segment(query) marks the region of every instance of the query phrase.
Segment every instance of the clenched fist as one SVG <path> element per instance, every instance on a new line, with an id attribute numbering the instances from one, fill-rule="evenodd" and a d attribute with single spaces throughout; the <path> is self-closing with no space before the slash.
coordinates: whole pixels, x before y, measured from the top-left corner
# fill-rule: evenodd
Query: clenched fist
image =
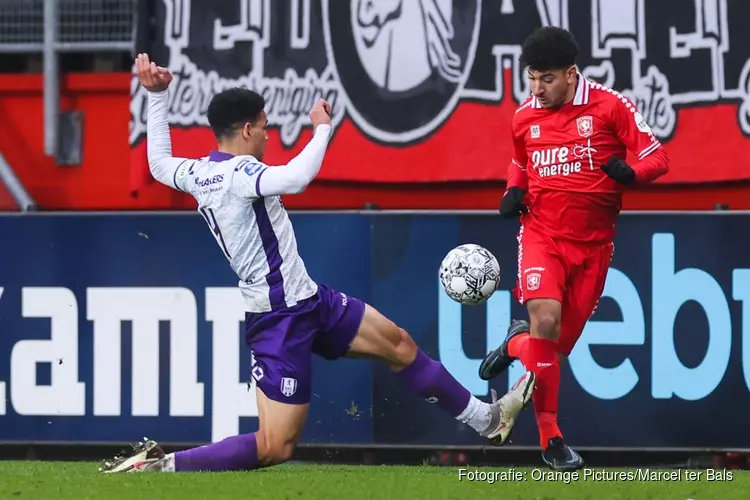
<path id="1" fill-rule="evenodd" d="M 331 108 L 330 104 L 320 97 L 311 110 L 310 113 L 310 117 L 314 130 L 319 125 L 332 125 L 330 114 L 331 114 Z"/>
<path id="2" fill-rule="evenodd" d="M 142 86 L 150 92 L 161 92 L 167 89 L 173 78 L 173 77 L 167 68 L 161 67 L 150 61 L 148 54 L 138 54 L 135 61 L 135 65 L 136 73 Z"/>

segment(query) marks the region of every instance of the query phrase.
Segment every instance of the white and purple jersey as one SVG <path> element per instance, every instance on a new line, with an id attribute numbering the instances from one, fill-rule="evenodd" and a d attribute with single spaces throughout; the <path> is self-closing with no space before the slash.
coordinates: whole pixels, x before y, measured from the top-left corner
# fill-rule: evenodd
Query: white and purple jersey
<path id="1" fill-rule="evenodd" d="M 212 152 L 210 156 L 196 161 L 188 160 L 178 168 L 175 177 L 175 186 L 193 196 L 198 203 L 198 209 L 205 220 L 239 280 L 239 285 L 250 312 L 264 312 L 294 306 L 298 302 L 315 294 L 317 286 L 309 276 L 298 251 L 293 227 L 279 196 L 265 197 L 258 191 L 261 177 L 268 167 L 249 156 L 234 157 L 224 153 Z"/>
<path id="2" fill-rule="evenodd" d="M 287 165 L 280 167 L 271 167 L 250 156 L 235 156 L 220 152 L 213 152 L 207 157 L 199 159 L 176 158 L 171 156 L 171 144 L 167 119 L 167 92 L 149 94 L 149 110 L 147 126 L 149 167 L 155 179 L 164 184 L 192 195 L 198 203 L 198 209 L 239 279 L 239 285 L 249 312 L 268 312 L 291 307 L 315 294 L 319 286 L 310 278 L 299 254 L 292 224 L 280 198 L 281 194 L 301 192 L 318 172 L 330 135 L 330 126 L 321 125 L 304 151 Z"/>

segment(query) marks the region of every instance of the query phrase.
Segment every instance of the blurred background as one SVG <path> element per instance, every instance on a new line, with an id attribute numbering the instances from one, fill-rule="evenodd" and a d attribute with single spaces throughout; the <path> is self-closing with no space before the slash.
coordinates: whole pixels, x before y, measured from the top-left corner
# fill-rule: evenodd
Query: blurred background
<path id="1" fill-rule="evenodd" d="M 247 385 L 249 360 L 242 333 L 242 306 L 235 279 L 189 196 L 152 182 L 146 160 L 146 94 L 130 71 L 135 54 L 142 51 L 174 73 L 169 110 L 174 156 L 200 157 L 216 146 L 204 114 L 212 96 L 226 87 L 247 86 L 264 94 L 270 127 L 266 163 L 283 164 L 300 151 L 312 135 L 307 112 L 319 96 L 332 103 L 335 131 L 321 173 L 305 193 L 283 198 L 297 230 L 299 247 L 313 278 L 367 300 L 405 328 L 479 398 L 488 400 L 490 386 L 503 393 L 521 372 L 519 365 L 489 385 L 476 375 L 482 355 L 499 344 L 511 319 L 525 315 L 509 294 L 514 284 L 517 222 L 495 217 L 511 155 L 510 120 L 529 90 L 519 58 L 522 40 L 540 25 L 570 28 L 580 44 L 579 70 L 586 76 L 622 92 L 635 102 L 667 149 L 673 170 L 653 185 L 628 189 L 605 296 L 564 370 L 560 420 L 568 442 L 595 463 L 700 461 L 744 468 L 750 437 L 742 433 L 750 383 L 749 317 L 750 281 L 747 254 L 750 195 L 750 58 L 749 3 L 739 0 L 213 0 L 0 0 L 0 232 L 4 235 L 0 265 L 0 456 L 77 457 L 148 436 L 178 449 L 257 429 L 254 391 Z M 298 456 L 330 460 L 459 463 L 539 461 L 533 412 L 524 417 L 509 448 L 487 449 L 474 434 L 426 403 L 405 393 L 383 368 L 363 361 L 315 362 L 313 405 Z M 497 255 L 503 269 L 502 286 L 486 305 L 466 308 L 450 301 L 440 288 L 436 271 L 444 254 L 462 242 L 480 243 Z"/>

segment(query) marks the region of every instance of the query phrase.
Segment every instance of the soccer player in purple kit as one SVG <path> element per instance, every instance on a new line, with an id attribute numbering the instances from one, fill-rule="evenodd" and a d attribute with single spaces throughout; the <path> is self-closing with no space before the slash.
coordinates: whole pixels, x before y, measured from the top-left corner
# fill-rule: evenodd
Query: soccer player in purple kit
<path id="1" fill-rule="evenodd" d="M 330 359 L 349 357 L 377 359 L 387 363 L 396 377 L 417 396 L 435 401 L 438 406 L 497 445 L 505 443 L 519 412 L 530 402 L 534 386 L 534 373 L 526 372 L 500 400 L 493 389 L 491 404 L 478 400 L 437 361 L 431 359 L 414 343 L 409 334 L 366 303 L 312 281 L 299 254 L 292 225 L 279 196 L 302 192 L 319 172 L 332 130 L 329 105 L 320 99 L 309 113 L 315 133 L 301 153 L 284 166 L 268 166 L 262 162 L 267 136 L 263 96 L 246 89 L 229 89 L 215 95 L 208 109 L 208 121 L 218 141 L 218 150 L 201 159 L 173 158 L 167 115 L 169 71 L 150 62 L 146 53 L 136 57 L 136 72 L 149 97 L 147 127 L 149 167 L 154 178 L 165 185 L 192 195 L 216 240 L 239 279 L 239 287 L 246 305 L 246 340 L 255 357 L 251 372 L 256 383 L 259 429 L 256 433 L 236 435 L 215 443 L 166 455 L 155 441 L 146 440 L 133 448 L 132 452 L 106 461 L 101 472 L 166 472 L 250 470 L 282 463 L 290 459 L 306 421 L 311 393 L 311 354 Z"/>

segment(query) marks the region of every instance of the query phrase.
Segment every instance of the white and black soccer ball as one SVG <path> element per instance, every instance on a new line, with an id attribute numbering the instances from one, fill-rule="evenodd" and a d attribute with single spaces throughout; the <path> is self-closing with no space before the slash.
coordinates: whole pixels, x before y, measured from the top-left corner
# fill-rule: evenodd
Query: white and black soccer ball
<path id="1" fill-rule="evenodd" d="M 468 243 L 456 247 L 447 254 L 441 263 L 439 275 L 441 283 L 445 291 L 450 298 L 462 304 L 471 305 L 481 304 L 493 294 L 499 285 L 500 275 L 500 266 L 495 256 L 488 250 L 480 245 Z"/>

